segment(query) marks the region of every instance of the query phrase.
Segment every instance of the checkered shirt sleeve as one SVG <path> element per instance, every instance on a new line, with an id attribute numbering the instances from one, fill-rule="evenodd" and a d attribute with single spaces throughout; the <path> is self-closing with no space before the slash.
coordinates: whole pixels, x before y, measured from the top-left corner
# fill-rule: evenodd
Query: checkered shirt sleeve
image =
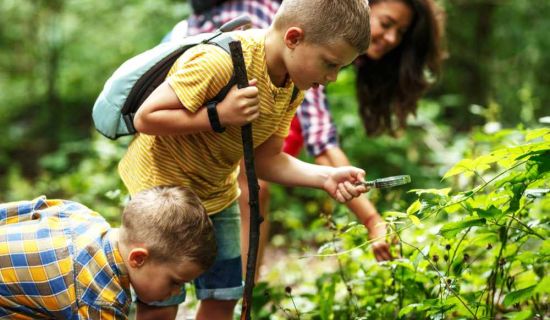
<path id="1" fill-rule="evenodd" d="M 44 196 L 31 201 L 24 201 L 4 204 L 0 204 L 0 319 L 25 319 L 48 318 L 73 319 L 125 319 L 130 300 L 129 295 L 129 283 L 122 262 L 115 245 L 108 239 L 109 225 L 101 216 L 78 203 L 60 200 L 47 200 Z"/>
<path id="2" fill-rule="evenodd" d="M 336 128 L 329 110 L 324 87 L 320 86 L 319 88 L 313 88 L 307 91 L 303 102 L 296 114 L 299 120 L 302 130 L 302 134 L 308 153 L 313 156 L 317 156 L 329 149 L 339 146 Z"/>
<path id="3" fill-rule="evenodd" d="M 223 24 L 244 14 L 246 14 L 250 17 L 254 28 L 263 29 L 268 28 L 271 24 L 276 12 L 280 6 L 280 2 L 272 0 L 231 0 L 224 2 L 208 11 L 201 14 L 192 14 L 188 19 L 188 34 L 191 35 L 208 32 L 213 32 Z"/>

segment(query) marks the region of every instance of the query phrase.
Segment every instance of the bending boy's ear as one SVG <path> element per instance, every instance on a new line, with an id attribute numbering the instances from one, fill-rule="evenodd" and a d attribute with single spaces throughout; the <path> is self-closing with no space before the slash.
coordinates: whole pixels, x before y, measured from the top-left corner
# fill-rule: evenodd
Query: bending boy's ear
<path id="1" fill-rule="evenodd" d="M 130 267 L 134 268 L 138 268 L 144 265 L 149 256 L 148 250 L 140 247 L 141 248 L 133 248 L 130 252 L 128 256 L 128 260 Z"/>
<path id="2" fill-rule="evenodd" d="M 304 41 L 304 30 L 298 27 L 292 27 L 288 29 L 287 30 L 284 36 L 284 41 L 287 47 L 291 49 L 293 49 L 300 43 Z"/>

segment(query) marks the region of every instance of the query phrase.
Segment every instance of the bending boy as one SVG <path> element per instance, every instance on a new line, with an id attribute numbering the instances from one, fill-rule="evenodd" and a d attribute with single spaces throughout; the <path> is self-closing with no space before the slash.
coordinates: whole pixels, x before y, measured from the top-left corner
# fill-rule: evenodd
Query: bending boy
<path id="1" fill-rule="evenodd" d="M 130 283 L 140 300 L 148 302 L 165 299 L 180 293 L 183 283 L 190 281 L 210 267 L 215 259 L 216 249 L 213 227 L 198 197 L 191 191 L 182 187 L 158 187 L 135 194 L 122 213 L 122 225 L 120 229 L 111 229 L 108 223 L 97 213 L 78 203 L 64 200 L 47 200 L 44 196 L 31 201 L 12 202 L 0 205 L 0 319 L 9 318 L 27 319 L 46 318 L 69 319 L 126 319 L 131 301 Z"/>
<path id="2" fill-rule="evenodd" d="M 224 230 L 217 235 L 218 254 L 214 267 L 199 278 L 196 292 L 201 302 L 197 315 L 199 319 L 231 319 L 235 304 L 242 294 L 242 277 L 239 238 L 240 221 L 236 202 L 239 195 L 237 180 L 240 160 L 243 156 L 240 133 L 242 124 L 252 122 L 255 148 L 256 169 L 259 178 L 291 186 L 322 188 L 338 201 L 345 202 L 365 192 L 366 188 L 355 183 L 364 178 L 364 171 L 353 167 L 336 168 L 305 163 L 282 152 L 283 139 L 287 136 L 292 118 L 303 97 L 303 91 L 335 80 L 340 69 L 354 60 L 369 44 L 369 21 L 367 0 L 285 0 L 275 17 L 273 25 L 268 30 L 250 30 L 233 33 L 241 41 L 251 87 L 241 89 L 233 88 L 223 100 L 215 106 L 204 107 L 228 82 L 233 72 L 230 55 L 214 45 L 200 45 L 186 51 L 172 67 L 165 82 L 158 87 L 141 106 L 133 121 L 138 132 L 119 166 L 120 175 L 131 194 L 159 184 L 173 184 L 191 187 L 199 195 L 212 219 L 216 230 Z M 138 305 L 138 317 L 173 318 L 177 309 L 174 305 L 183 301 L 183 297 L 156 305 L 172 305 L 171 311 L 155 309 L 144 304 Z M 219 121 L 210 122 L 207 108 L 217 111 Z M 296 99 L 291 98 L 295 86 L 301 91 Z"/>

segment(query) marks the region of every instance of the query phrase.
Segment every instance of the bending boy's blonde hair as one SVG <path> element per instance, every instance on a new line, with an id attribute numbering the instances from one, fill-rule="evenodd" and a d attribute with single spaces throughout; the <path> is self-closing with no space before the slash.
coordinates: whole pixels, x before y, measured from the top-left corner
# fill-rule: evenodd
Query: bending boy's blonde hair
<path id="1" fill-rule="evenodd" d="M 368 47 L 370 42 L 370 30 L 369 9 L 367 0 L 284 0 L 274 19 L 273 25 L 275 29 L 282 30 L 294 26 L 304 29 L 305 40 L 311 43 L 324 44 L 332 42 L 338 39 L 343 39 L 356 49 L 361 53 L 365 51 Z"/>
<path id="2" fill-rule="evenodd" d="M 213 264 L 216 254 L 216 244 L 213 225 L 197 195 L 189 189 L 181 187 L 156 187 L 138 193 L 131 199 L 122 214 L 122 224 L 120 232 L 121 241 L 127 244 L 139 244 L 148 249 L 151 259 L 158 262 L 175 262 L 186 260 L 196 263 L 205 270 Z"/>

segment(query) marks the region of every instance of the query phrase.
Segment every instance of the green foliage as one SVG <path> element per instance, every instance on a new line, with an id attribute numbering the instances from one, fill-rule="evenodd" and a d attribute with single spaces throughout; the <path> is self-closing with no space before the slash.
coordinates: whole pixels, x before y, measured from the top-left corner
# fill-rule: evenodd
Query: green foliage
<path id="1" fill-rule="evenodd" d="M 255 289 L 254 319 L 540 319 L 548 316 L 550 242 L 548 238 L 549 194 L 532 190 L 549 188 L 549 128 L 534 128 L 550 102 L 549 87 L 550 44 L 548 36 L 550 5 L 548 1 L 441 0 L 447 11 L 449 57 L 445 63 L 442 77 L 421 103 L 415 117 L 408 120 L 408 130 L 395 137 L 366 137 L 357 113 L 352 67 L 341 72 L 338 81 L 328 87 L 331 110 L 338 126 L 341 144 L 353 164 L 365 169 L 371 179 L 407 173 L 413 178 L 407 193 L 405 187 L 370 191 L 368 195 L 390 226 L 388 241 L 396 241 L 392 248 L 396 260 L 376 264 L 364 226 L 357 224 L 344 206 L 337 205 L 320 191 L 272 186 L 272 245 L 290 254 L 317 252 L 319 262 L 334 262 L 323 272 L 293 271 L 291 257 L 284 261 L 286 271 Z M 93 133 L 90 115 L 93 103 L 107 78 L 122 61 L 158 43 L 164 34 L 189 11 L 186 1 L 158 0 L 137 0 L 128 2 L 80 0 L 0 0 L 0 127 L 0 202 L 28 199 L 44 194 L 51 198 L 69 198 L 84 203 L 107 217 L 115 226 L 119 220 L 119 212 L 127 196 L 116 171 L 117 164 L 126 149 L 128 141 L 111 142 Z"/>
<path id="2" fill-rule="evenodd" d="M 390 237 L 400 241 L 392 250 L 399 259 L 379 264 L 374 264 L 369 241 L 365 242 L 363 228 L 342 218 L 337 210 L 326 218 L 333 237 L 318 250 L 318 256 L 337 260 L 338 268 L 320 276 L 315 284 L 317 289 L 315 296 L 296 295 L 294 299 L 308 299 L 307 309 L 300 309 L 304 319 L 482 319 L 504 318 L 511 319 L 543 318 L 549 311 L 548 295 L 550 251 L 548 214 L 550 207 L 550 130 L 543 128 L 530 130 L 505 130 L 496 136 L 473 133 L 472 147 L 478 155 L 460 160 L 441 175 L 452 186 L 438 189 L 413 189 L 409 191 L 418 197 L 398 211 L 389 211 L 385 214 L 390 230 Z M 281 299 L 274 304 L 285 304 L 287 300 Z"/>

